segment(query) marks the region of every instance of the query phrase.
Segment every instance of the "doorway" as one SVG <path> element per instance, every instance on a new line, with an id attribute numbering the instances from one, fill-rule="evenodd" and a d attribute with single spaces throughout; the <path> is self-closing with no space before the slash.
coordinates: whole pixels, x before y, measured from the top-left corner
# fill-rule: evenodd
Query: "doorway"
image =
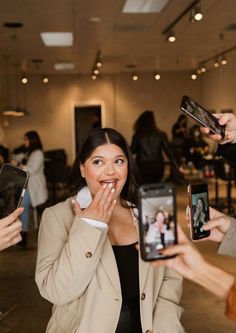
<path id="1" fill-rule="evenodd" d="M 85 106 L 75 106 L 74 110 L 75 128 L 75 143 L 76 155 L 79 150 L 80 150 L 82 143 L 84 139 L 92 128 L 99 127 L 103 126 L 102 125 L 101 112 L 101 105 L 89 105 Z"/>

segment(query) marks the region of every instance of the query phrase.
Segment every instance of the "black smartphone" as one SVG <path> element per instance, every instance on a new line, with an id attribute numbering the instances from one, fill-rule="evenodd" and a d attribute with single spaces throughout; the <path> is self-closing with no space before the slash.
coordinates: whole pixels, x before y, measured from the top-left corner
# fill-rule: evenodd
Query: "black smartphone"
<path id="1" fill-rule="evenodd" d="M 12 165 L 8 163 L 4 163 L 1 168 L 0 173 L 0 218 L 4 218 L 11 213 L 17 208 L 20 207 L 23 197 L 24 197 L 25 189 L 27 185 L 29 177 L 29 173 L 28 171 Z"/>
<path id="2" fill-rule="evenodd" d="M 217 118 L 208 111 L 206 110 L 202 107 L 196 102 L 189 97 L 187 96 L 183 96 L 180 107 L 182 111 L 194 119 L 202 126 L 206 127 L 210 129 L 210 133 L 215 134 L 220 134 L 222 138 L 223 139 L 225 135 L 225 125 L 220 125 Z"/>
<path id="3" fill-rule="evenodd" d="M 205 183 L 201 183 L 197 184 L 193 184 L 188 186 L 189 203 L 190 211 L 190 235 L 192 240 L 195 241 L 199 240 L 203 238 L 209 237 L 211 231 L 206 231 L 202 229 L 203 225 L 209 220 L 209 210 L 208 189 L 208 185 Z"/>
<path id="4" fill-rule="evenodd" d="M 169 258 L 161 254 L 161 250 L 169 246 L 177 243 L 176 212 L 175 190 L 172 184 L 166 183 L 159 183 L 157 184 L 147 184 L 140 186 L 138 193 L 139 201 L 139 234 L 141 258 L 145 261 L 150 261 L 160 259 Z"/>

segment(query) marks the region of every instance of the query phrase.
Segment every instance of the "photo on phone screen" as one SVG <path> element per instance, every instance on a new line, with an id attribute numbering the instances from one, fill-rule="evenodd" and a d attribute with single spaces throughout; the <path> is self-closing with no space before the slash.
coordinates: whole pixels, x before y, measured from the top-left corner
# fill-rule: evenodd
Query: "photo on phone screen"
<path id="1" fill-rule="evenodd" d="M 202 228 L 205 223 L 209 221 L 209 212 L 208 193 L 208 189 L 207 184 L 204 183 L 200 184 L 189 185 L 189 200 L 190 210 L 191 218 L 190 216 L 191 224 L 191 230 L 190 230 L 192 240 L 198 240 L 209 236 L 210 235 L 210 231 L 206 231 Z"/>
<path id="2" fill-rule="evenodd" d="M 170 184 L 151 184 L 149 185 L 144 185 L 139 188 L 139 226 L 141 258 L 146 261 L 166 258 L 159 251 L 178 242 L 177 241 L 176 218 L 175 192 L 173 186 Z"/>
<path id="3" fill-rule="evenodd" d="M 212 133 L 216 134 L 220 134 L 223 139 L 225 135 L 225 126 L 219 124 L 218 119 L 213 115 L 202 107 L 196 102 L 189 97 L 187 96 L 183 96 L 180 107 L 182 111 L 183 111 L 194 119 L 200 124 L 205 127 L 209 128 Z"/>
<path id="4" fill-rule="evenodd" d="M 11 213 L 18 207 L 19 207 L 23 198 L 25 189 L 28 181 L 29 175 L 28 171 L 19 168 L 7 163 L 4 163 L 0 171 L 0 218 L 4 218 Z"/>

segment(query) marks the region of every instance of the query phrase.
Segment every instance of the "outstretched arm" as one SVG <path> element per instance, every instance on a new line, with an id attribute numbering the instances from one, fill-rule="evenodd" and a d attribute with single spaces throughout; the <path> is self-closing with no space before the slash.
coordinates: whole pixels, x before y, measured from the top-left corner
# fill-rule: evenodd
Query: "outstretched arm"
<path id="1" fill-rule="evenodd" d="M 157 260 L 152 264 L 157 267 L 162 265 L 173 268 L 180 274 L 184 277 L 202 286 L 207 289 L 214 294 L 224 300 L 226 300 L 233 285 L 235 281 L 235 277 L 229 273 L 207 262 L 200 253 L 194 245 L 189 241 L 180 226 L 178 228 L 179 244 L 162 250 L 162 253 L 168 256 L 176 255 L 176 257 L 165 260 Z"/>

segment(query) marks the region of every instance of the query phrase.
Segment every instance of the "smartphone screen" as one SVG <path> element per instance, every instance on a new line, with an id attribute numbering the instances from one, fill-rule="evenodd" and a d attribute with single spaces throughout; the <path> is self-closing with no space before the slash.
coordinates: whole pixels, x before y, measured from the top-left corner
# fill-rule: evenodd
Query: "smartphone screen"
<path id="1" fill-rule="evenodd" d="M 223 139 L 225 135 L 225 126 L 219 124 L 218 119 L 209 112 L 202 107 L 196 102 L 189 97 L 187 96 L 183 96 L 180 107 L 182 111 L 183 111 L 197 121 L 202 126 L 209 128 L 212 133 L 216 134 L 220 134 Z"/>
<path id="2" fill-rule="evenodd" d="M 139 228 L 140 244 L 141 256 L 143 260 L 148 261 L 167 258 L 159 252 L 161 250 L 176 243 L 177 243 L 176 216 L 175 191 L 172 184 L 160 184 L 156 184 L 142 185 L 139 189 Z"/>
<path id="3" fill-rule="evenodd" d="M 19 207 L 23 198 L 25 189 L 27 185 L 29 174 L 27 171 L 7 163 L 4 163 L 0 171 L 0 218 L 4 218 L 11 213 L 18 207 Z"/>
<path id="4" fill-rule="evenodd" d="M 207 184 L 203 183 L 199 184 L 189 185 L 188 189 L 189 195 L 190 217 L 191 225 L 190 232 L 192 240 L 198 240 L 207 237 L 209 237 L 210 233 L 210 231 L 204 231 L 202 228 L 205 223 L 209 220 L 209 213 L 208 192 L 208 188 Z"/>

